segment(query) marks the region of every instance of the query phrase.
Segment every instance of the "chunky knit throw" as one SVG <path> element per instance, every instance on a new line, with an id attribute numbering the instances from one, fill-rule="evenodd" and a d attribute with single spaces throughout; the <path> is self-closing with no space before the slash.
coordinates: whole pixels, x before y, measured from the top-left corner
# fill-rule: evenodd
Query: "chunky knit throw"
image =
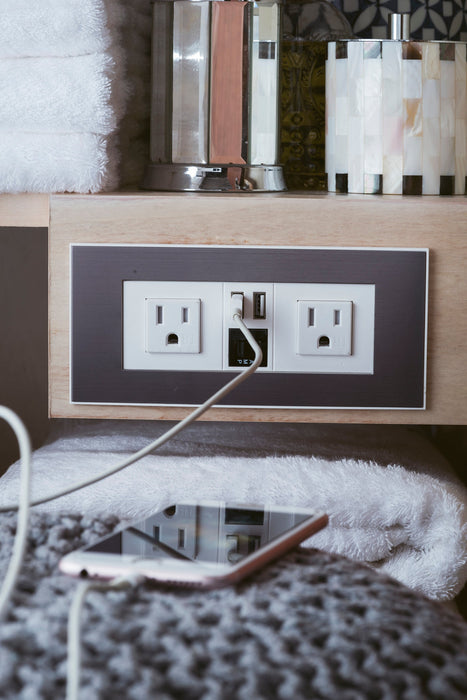
<path id="1" fill-rule="evenodd" d="M 467 625 L 460 616 L 364 565 L 330 553 L 301 549 L 278 561 L 239 586 L 208 592 L 143 586 L 130 590 L 88 594 L 82 622 L 84 648 L 80 695 L 87 700 L 133 699 L 236 700 L 327 698 L 337 700 L 370 698 L 426 700 L 430 698 L 455 700 L 467 697 Z M 65 695 L 67 615 L 77 582 L 59 573 L 56 565 L 63 554 L 110 532 L 117 524 L 115 519 L 39 513 L 32 513 L 28 553 L 7 619 L 0 629 L 0 695 L 4 700 L 60 699 Z M 0 572 L 6 569 L 16 524 L 16 515 L 0 516 Z"/>

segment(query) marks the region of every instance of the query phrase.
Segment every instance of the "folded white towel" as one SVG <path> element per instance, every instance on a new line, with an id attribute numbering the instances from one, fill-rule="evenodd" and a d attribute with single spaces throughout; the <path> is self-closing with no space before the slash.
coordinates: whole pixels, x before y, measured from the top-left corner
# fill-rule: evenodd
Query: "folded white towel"
<path id="1" fill-rule="evenodd" d="M 119 154 L 113 138 L 91 133 L 48 134 L 26 133 L 0 133 L 0 191 L 8 193 L 29 192 L 74 192 L 83 193 L 114 189 L 118 186 L 118 170 Z"/>
<path id="2" fill-rule="evenodd" d="M 125 109 L 127 88 L 123 72 L 121 55 L 115 49 L 111 55 L 101 53 L 72 57 L 6 59 L 0 60 L 0 131 L 45 133 L 50 132 L 82 132 L 108 134 L 114 130 Z"/>
<path id="3" fill-rule="evenodd" d="M 118 0 L 32 0 L 2 0 L 1 5 L 0 38 L 0 57 L 51 56 L 70 56 L 105 51 L 113 41 L 113 31 L 122 24 L 125 10 Z"/>
<path id="4" fill-rule="evenodd" d="M 2 0 L 0 26 L 0 192 L 91 192 L 139 183 L 148 157 L 151 3 L 145 0 Z"/>
<path id="5" fill-rule="evenodd" d="M 88 514 L 114 514 L 123 519 L 141 518 L 180 499 L 234 500 L 238 502 L 288 504 L 313 507 L 329 513 L 331 524 L 306 544 L 371 564 L 433 599 L 446 600 L 455 596 L 467 580 L 467 491 L 458 482 L 437 450 L 418 434 L 390 427 L 354 426 L 304 426 L 220 425 L 200 423 L 189 428 L 154 454 L 99 483 L 40 508 L 52 512 L 84 512 Z M 85 422 L 65 424 L 63 434 L 57 433 L 51 442 L 35 452 L 33 464 L 33 492 L 35 496 L 48 494 L 107 469 L 167 429 L 167 424 L 131 422 Z M 0 504 L 17 500 L 19 465 L 14 464 L 0 480 Z"/>

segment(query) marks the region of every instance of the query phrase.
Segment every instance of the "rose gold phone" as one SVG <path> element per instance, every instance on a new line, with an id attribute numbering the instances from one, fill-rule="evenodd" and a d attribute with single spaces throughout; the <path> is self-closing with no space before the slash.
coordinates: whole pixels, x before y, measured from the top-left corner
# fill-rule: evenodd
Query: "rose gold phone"
<path id="1" fill-rule="evenodd" d="M 136 575 L 167 583 L 212 588 L 234 583 L 290 550 L 325 526 L 328 521 L 327 515 L 307 509 L 291 507 L 263 506 L 210 502 L 174 504 L 92 545 L 67 555 L 60 561 L 60 568 L 64 573 L 76 576 L 109 579 L 119 576 Z"/>

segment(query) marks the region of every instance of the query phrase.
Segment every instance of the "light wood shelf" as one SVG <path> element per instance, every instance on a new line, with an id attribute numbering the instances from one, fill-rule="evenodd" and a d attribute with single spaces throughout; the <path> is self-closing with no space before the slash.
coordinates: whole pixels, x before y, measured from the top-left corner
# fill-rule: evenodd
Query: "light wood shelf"
<path id="1" fill-rule="evenodd" d="M 69 243 L 163 244 L 430 248 L 427 410 L 341 410 L 220 408 L 210 410 L 205 420 L 376 423 L 467 424 L 467 372 L 465 359 L 467 343 L 467 199 L 463 197 L 409 197 L 360 195 L 256 194 L 121 193 L 98 195 L 55 195 L 50 198 L 49 377 L 49 415 L 56 417 L 152 418 L 174 420 L 188 414 L 187 408 L 157 407 L 73 405 L 69 403 Z"/>
<path id="2" fill-rule="evenodd" d="M 49 221 L 49 195 L 45 194 L 0 194 L 0 227 L 48 227 Z"/>

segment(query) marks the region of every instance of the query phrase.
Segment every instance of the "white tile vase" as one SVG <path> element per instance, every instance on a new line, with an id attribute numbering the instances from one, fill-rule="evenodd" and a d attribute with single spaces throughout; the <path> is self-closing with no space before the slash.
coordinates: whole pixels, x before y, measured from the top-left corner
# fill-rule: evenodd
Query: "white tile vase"
<path id="1" fill-rule="evenodd" d="M 467 44 L 460 42 L 363 40 L 331 41 L 327 47 L 326 70 L 326 169 L 328 190 L 333 192 L 414 195 L 465 195 L 467 178 Z"/>

